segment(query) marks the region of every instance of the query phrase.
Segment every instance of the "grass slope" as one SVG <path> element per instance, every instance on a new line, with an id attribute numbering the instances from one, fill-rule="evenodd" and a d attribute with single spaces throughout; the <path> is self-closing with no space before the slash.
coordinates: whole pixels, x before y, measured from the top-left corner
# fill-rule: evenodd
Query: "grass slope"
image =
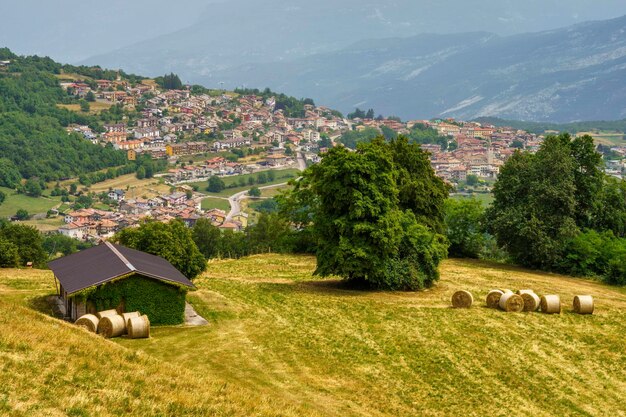
<path id="1" fill-rule="evenodd" d="M 211 414 L 276 414 L 356 416 L 473 415 L 626 415 L 623 394 L 626 390 L 626 353 L 623 346 L 626 329 L 626 290 L 606 286 L 596 282 L 473 261 L 446 260 L 441 268 L 442 278 L 434 289 L 418 293 L 361 292 L 347 289 L 336 281 L 313 278 L 314 258 L 303 256 L 261 255 L 242 259 L 210 262 L 208 272 L 194 282 L 200 288 L 189 296 L 198 312 L 210 320 L 210 326 L 195 328 L 173 327 L 153 328 L 152 339 L 137 341 L 116 338 L 114 344 L 14 304 L 38 305 L 36 296 L 52 291 L 50 272 L 0 269 L 0 410 L 17 416 L 43 410 L 62 412 L 74 406 L 88 415 L 110 414 L 159 415 Z M 490 288 L 533 288 L 540 293 L 560 293 L 564 308 L 563 314 L 549 316 L 536 313 L 510 314 L 485 308 L 482 301 Z M 575 294 L 593 294 L 598 306 L 594 316 L 581 316 L 570 313 L 571 300 Z M 468 311 L 448 308 L 450 295 L 459 287 L 473 291 L 477 305 Z M 207 395 L 218 395 L 215 403 Z M 159 385 L 168 387 L 159 394 Z"/>
<path id="2" fill-rule="evenodd" d="M 19 194 L 14 190 L 0 186 L 0 190 L 6 194 L 6 198 L 4 202 L 0 204 L 0 217 L 6 217 L 14 215 L 18 209 L 25 209 L 31 214 L 38 214 L 45 213 L 50 209 L 60 204 L 60 197 L 40 197 L 36 198 L 27 196 L 23 194 Z"/>

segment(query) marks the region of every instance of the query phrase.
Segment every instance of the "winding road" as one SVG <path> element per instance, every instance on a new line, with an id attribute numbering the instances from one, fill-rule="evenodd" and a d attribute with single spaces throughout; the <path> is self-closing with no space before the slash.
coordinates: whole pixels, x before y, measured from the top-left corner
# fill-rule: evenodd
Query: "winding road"
<path id="1" fill-rule="evenodd" d="M 240 202 L 244 199 L 249 198 L 248 193 L 249 190 L 245 190 L 232 195 L 228 199 L 230 206 L 230 210 L 227 215 L 225 221 L 231 221 L 233 217 L 241 212 L 241 206 Z M 302 153 L 299 149 L 296 153 L 296 160 L 300 171 L 304 171 L 307 167 L 303 152 Z M 284 183 L 275 184 L 259 187 L 260 190 L 284 186 L 288 184 L 287 182 L 282 182 Z"/>

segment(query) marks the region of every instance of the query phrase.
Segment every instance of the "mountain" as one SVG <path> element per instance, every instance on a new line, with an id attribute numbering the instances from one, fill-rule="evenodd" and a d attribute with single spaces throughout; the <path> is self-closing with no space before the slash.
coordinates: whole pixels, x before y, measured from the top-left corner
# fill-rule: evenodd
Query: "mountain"
<path id="1" fill-rule="evenodd" d="M 409 38 L 363 41 L 338 51 L 315 55 L 288 62 L 244 65 L 213 74 L 200 80 L 208 83 L 215 79 L 223 80 L 227 85 L 237 82 L 260 87 L 268 86 L 295 96 L 308 96 L 345 112 L 356 107 L 375 108 L 377 112 L 396 115 L 404 118 L 442 116 L 470 119 L 485 116 L 495 116 L 509 119 L 564 122 L 579 120 L 595 120 L 618 119 L 626 117 L 626 30 L 626 16 L 617 19 L 579 24 L 563 29 L 504 37 L 486 33 L 471 33 L 455 35 L 421 35 Z"/>
<path id="2" fill-rule="evenodd" d="M 248 63 L 283 61 L 301 58 L 316 53 L 335 51 L 365 39 L 415 36 L 422 33 L 454 33 L 481 30 L 504 35 L 550 29 L 575 23 L 585 19 L 604 19 L 626 13 L 626 4 L 621 0 L 580 0 L 565 3 L 561 0 L 528 0 L 523 3 L 499 0 L 418 0 L 318 0 L 314 2 L 299 0 L 231 0 L 207 5 L 203 13 L 196 15 L 187 14 L 167 21 L 175 23 L 170 31 L 136 43 L 126 42 L 114 51 L 103 53 L 95 49 L 92 57 L 83 63 L 103 65 L 112 68 L 122 67 L 129 71 L 155 76 L 171 71 L 179 72 L 187 80 L 196 81 L 202 76 L 210 76 L 214 71 Z M 161 26 L 157 21 L 140 27 L 152 30 Z M 210 80 L 217 84 L 222 80 L 214 77 Z M 182 21 L 189 22 L 184 28 L 179 27 Z"/>

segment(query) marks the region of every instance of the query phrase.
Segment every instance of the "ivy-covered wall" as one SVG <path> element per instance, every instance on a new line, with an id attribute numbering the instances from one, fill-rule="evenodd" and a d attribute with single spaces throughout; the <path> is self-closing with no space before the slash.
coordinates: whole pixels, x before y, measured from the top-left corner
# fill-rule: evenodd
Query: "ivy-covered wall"
<path id="1" fill-rule="evenodd" d="M 116 308 L 123 303 L 125 312 L 138 311 L 142 314 L 146 314 L 150 320 L 151 324 L 179 324 L 184 322 L 185 301 L 187 289 L 169 284 L 160 281 L 135 274 L 97 287 L 84 290 L 75 297 L 93 303 L 98 311 Z"/>

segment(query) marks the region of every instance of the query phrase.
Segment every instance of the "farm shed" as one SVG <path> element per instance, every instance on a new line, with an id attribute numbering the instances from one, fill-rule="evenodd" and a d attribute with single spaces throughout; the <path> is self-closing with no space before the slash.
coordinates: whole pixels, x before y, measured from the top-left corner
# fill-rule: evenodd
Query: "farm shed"
<path id="1" fill-rule="evenodd" d="M 48 264 L 59 284 L 57 288 L 59 297 L 65 308 L 65 317 L 73 321 L 84 314 L 93 314 L 100 310 L 115 309 L 120 313 L 127 311 L 139 311 L 148 316 L 152 324 L 178 324 L 184 321 L 185 299 L 187 291 L 196 288 L 184 275 L 163 258 L 107 242 L 102 244 L 52 261 Z"/>

